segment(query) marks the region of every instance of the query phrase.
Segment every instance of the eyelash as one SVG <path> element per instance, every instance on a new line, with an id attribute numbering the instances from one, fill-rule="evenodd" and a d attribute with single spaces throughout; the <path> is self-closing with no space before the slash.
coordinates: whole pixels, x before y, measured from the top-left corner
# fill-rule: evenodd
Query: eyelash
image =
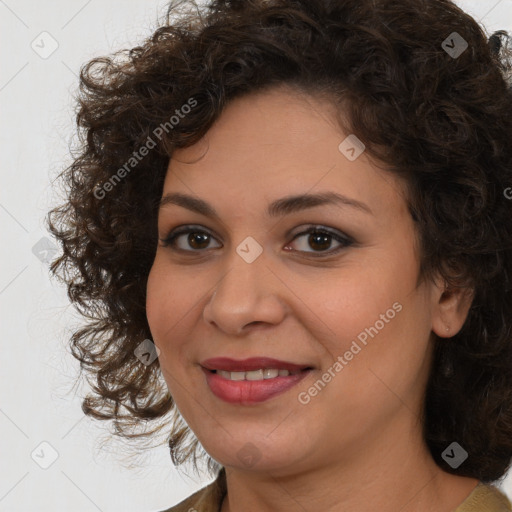
<path id="1" fill-rule="evenodd" d="M 340 252 L 354 243 L 354 240 L 347 236 L 342 236 L 327 229 L 320 226 L 313 226 L 304 231 L 300 232 L 294 236 L 290 243 L 302 236 L 310 234 L 324 234 L 331 237 L 342 245 L 334 250 L 322 251 L 295 251 L 313 255 L 313 257 L 331 256 Z M 180 249 L 175 247 L 175 241 L 179 236 L 190 233 L 201 234 L 205 234 L 215 239 L 212 234 L 207 231 L 189 226 L 184 226 L 173 231 L 164 239 L 160 239 L 164 247 L 169 247 L 174 251 L 194 253 L 200 253 L 206 251 L 207 249 L 192 250 Z"/>

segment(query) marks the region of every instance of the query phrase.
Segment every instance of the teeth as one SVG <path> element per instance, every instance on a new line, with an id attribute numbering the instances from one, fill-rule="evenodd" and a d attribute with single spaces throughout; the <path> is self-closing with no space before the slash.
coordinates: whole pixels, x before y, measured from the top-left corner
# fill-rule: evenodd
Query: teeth
<path id="1" fill-rule="evenodd" d="M 263 373 L 263 369 L 259 370 L 245 372 L 246 377 L 244 377 L 248 380 L 261 380 L 264 378 Z"/>
<path id="2" fill-rule="evenodd" d="M 232 372 L 221 370 L 216 370 L 217 374 L 228 380 L 239 381 L 244 380 L 255 381 L 274 378 L 280 376 L 287 376 L 295 374 L 300 372 L 294 372 L 290 373 L 288 370 L 282 369 L 260 369 L 251 371 L 243 372 Z"/>
<path id="3" fill-rule="evenodd" d="M 277 369 L 264 369 L 263 372 L 263 378 L 265 379 L 274 378 L 278 376 L 279 374 L 279 370 Z"/>

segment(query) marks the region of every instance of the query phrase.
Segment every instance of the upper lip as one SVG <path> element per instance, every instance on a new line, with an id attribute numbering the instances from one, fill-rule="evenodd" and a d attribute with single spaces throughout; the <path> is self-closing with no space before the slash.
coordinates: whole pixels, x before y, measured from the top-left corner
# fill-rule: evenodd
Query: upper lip
<path id="1" fill-rule="evenodd" d="M 219 370 L 235 372 L 236 371 L 249 371 L 261 369 L 283 369 L 292 372 L 300 371 L 308 368 L 312 368 L 312 366 L 307 364 L 297 364 L 266 357 L 255 357 L 242 360 L 237 360 L 226 357 L 218 357 L 207 359 L 201 362 L 201 366 L 209 370 Z"/>

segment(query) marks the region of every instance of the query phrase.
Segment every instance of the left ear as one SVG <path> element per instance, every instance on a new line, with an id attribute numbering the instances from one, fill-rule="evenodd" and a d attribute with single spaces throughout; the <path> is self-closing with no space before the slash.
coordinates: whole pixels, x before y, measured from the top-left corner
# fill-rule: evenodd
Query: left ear
<path id="1" fill-rule="evenodd" d="M 438 279 L 432 290 L 432 331 L 441 338 L 448 338 L 454 336 L 460 331 L 467 317 L 474 295 L 474 290 L 471 288 L 451 288 L 444 280 Z"/>

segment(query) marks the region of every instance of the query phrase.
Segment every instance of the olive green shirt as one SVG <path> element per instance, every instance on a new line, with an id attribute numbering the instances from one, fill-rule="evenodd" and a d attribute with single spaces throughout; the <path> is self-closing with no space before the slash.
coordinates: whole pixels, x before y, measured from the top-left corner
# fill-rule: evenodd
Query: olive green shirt
<path id="1" fill-rule="evenodd" d="M 221 505 L 226 492 L 226 483 L 225 468 L 222 468 L 216 480 L 187 498 L 178 504 L 162 512 L 220 512 Z M 511 503 L 503 493 L 496 487 L 479 483 L 463 503 L 452 512 L 511 512 L 512 508 Z"/>

